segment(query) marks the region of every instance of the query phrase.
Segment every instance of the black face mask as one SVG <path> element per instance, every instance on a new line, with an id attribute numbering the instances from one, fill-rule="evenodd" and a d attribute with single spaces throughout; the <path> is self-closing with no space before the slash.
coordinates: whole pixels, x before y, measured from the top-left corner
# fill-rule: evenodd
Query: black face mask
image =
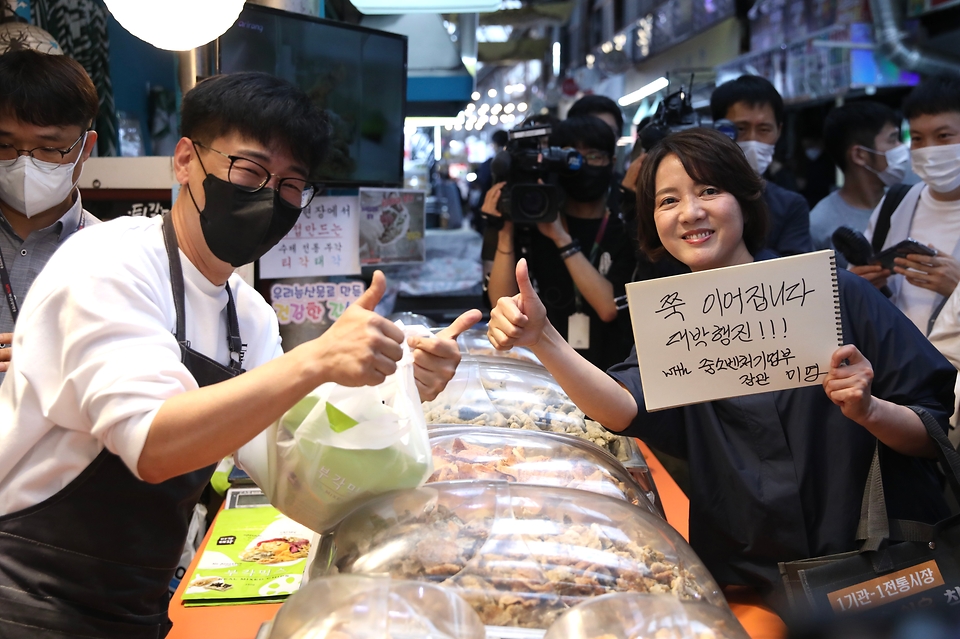
<path id="1" fill-rule="evenodd" d="M 187 189 L 200 214 L 200 224 L 205 241 L 215 257 L 236 267 L 242 266 L 258 259 L 274 246 L 293 228 L 300 216 L 301 209 L 286 203 L 275 189 L 265 187 L 253 193 L 242 190 L 234 185 L 208 173 L 203 183 L 206 204 L 202 211 L 197 206 L 188 183 Z"/>
<path id="2" fill-rule="evenodd" d="M 568 197 L 578 202 L 594 202 L 604 197 L 610 186 L 613 173 L 613 166 L 599 167 L 591 166 L 584 163 L 582 167 L 570 176 L 563 179 L 562 186 Z"/>

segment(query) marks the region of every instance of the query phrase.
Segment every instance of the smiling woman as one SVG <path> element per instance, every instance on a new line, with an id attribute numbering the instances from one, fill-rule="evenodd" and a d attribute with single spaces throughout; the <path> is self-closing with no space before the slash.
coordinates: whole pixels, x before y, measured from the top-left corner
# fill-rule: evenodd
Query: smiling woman
<path id="1" fill-rule="evenodd" d="M 763 245 L 767 224 L 767 208 L 762 196 L 763 182 L 751 169 L 739 147 L 726 136 L 712 129 L 696 128 L 665 138 L 644 160 L 638 182 L 638 221 L 640 246 L 652 260 L 659 260 L 668 252 L 695 271 L 750 262 Z"/>
<path id="2" fill-rule="evenodd" d="M 844 270 L 837 273 L 844 345 L 833 353 L 830 370 L 821 387 L 808 386 L 648 412 L 636 352 L 604 373 L 590 364 L 566 343 L 549 320 L 522 259 L 516 268 L 519 296 L 501 298 L 491 313 L 487 337 L 498 350 L 528 345 L 580 410 L 612 431 L 635 438 L 690 463 L 690 543 L 721 585 L 753 587 L 775 604 L 780 600 L 778 562 L 854 550 L 864 482 L 875 450 L 879 450 L 883 476 L 897 479 L 884 484 L 889 517 L 934 523 L 948 515 L 931 455 L 932 446 L 923 421 L 945 429 L 955 372 L 908 319 L 867 282 Z M 669 135 L 645 158 L 637 191 L 640 243 L 653 260 L 669 253 L 696 271 L 775 258 L 764 246 L 766 213 L 761 181 L 738 146 L 718 131 L 693 129 Z M 656 304 L 656 299 L 630 302 Z"/>

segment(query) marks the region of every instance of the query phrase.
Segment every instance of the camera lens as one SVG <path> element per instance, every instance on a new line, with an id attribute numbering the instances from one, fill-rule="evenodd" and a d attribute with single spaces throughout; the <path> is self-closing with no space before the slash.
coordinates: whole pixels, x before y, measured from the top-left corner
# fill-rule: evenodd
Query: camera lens
<path id="1" fill-rule="evenodd" d="M 525 190 L 520 199 L 519 206 L 528 219 L 537 219 L 543 217 L 546 213 L 548 203 L 548 199 L 542 191 L 538 189 Z"/>

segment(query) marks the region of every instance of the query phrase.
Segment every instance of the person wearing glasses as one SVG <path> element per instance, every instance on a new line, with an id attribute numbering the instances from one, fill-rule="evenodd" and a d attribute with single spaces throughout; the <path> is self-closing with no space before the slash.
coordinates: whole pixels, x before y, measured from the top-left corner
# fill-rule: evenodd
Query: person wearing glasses
<path id="1" fill-rule="evenodd" d="M 233 272 L 235 267 L 258 259 L 291 228 L 320 187 L 312 180 L 327 143 L 327 121 L 300 89 L 263 72 L 215 76 L 200 83 L 182 98 L 182 134 L 171 161 L 181 191 L 166 217 L 122 218 L 83 231 L 59 250 L 41 272 L 23 306 L 13 342 L 16 354 L 0 392 L 0 638 L 38 637 L 162 638 L 169 632 L 168 589 L 184 545 L 189 517 L 217 462 L 256 437 L 310 391 L 328 381 L 350 386 L 376 385 L 396 370 L 405 333 L 372 310 L 386 288 L 383 274 L 377 271 L 368 290 L 320 337 L 282 353 L 277 316 L 260 295 Z M 472 310 L 434 338 L 410 339 L 420 397 L 431 400 L 453 375 L 459 358 L 455 335 L 478 320 L 481 312 Z"/>
<path id="2" fill-rule="evenodd" d="M 97 142 L 97 133 L 90 128 L 98 113 L 98 96 L 92 81 L 79 63 L 63 55 L 50 55 L 31 50 L 19 50 L 0 55 L 0 284 L 4 299 L 0 303 L 0 383 L 5 376 L 12 353 L 10 346 L 20 307 L 35 278 L 54 252 L 77 231 L 100 221 L 83 209 L 77 184 L 84 164 Z"/>
<path id="3" fill-rule="evenodd" d="M 519 293 L 514 272 L 519 258 L 527 258 L 531 274 L 551 321 L 588 361 L 599 367 L 608 367 L 623 360 L 629 353 L 634 340 L 624 296 L 626 283 L 632 281 L 637 265 L 637 251 L 623 215 L 608 205 L 608 194 L 612 181 L 616 137 L 607 122 L 593 116 L 570 117 L 554 127 L 549 140 L 550 146 L 574 148 L 585 158 L 582 167 L 572 175 L 562 177 L 560 183 L 566 197 L 556 222 L 528 226 L 516 225 L 506 219 L 498 233 L 497 249 L 487 285 L 488 302 L 494 308 L 501 297 L 510 297 Z M 489 219 L 500 217 L 497 206 L 504 183 L 498 183 L 489 190 L 482 209 Z"/>

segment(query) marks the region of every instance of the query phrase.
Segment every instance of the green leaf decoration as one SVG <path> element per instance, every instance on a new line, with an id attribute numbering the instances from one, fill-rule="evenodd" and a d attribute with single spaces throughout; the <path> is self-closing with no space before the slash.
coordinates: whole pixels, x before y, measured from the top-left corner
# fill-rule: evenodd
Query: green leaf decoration
<path id="1" fill-rule="evenodd" d="M 327 401 L 325 409 L 332 432 L 341 433 L 357 425 L 359 422 L 337 408 Z"/>

